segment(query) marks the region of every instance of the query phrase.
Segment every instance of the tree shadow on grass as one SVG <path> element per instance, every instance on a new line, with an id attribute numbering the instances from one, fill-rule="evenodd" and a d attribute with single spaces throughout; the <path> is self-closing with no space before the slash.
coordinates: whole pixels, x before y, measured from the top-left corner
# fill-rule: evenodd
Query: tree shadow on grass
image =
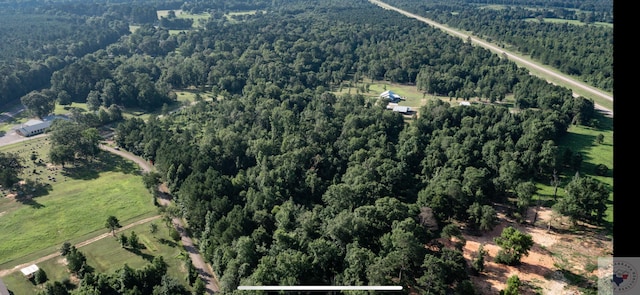
<path id="1" fill-rule="evenodd" d="M 25 205 L 28 205 L 36 209 L 41 208 L 45 206 L 36 201 L 35 198 L 46 195 L 48 195 L 52 188 L 51 184 L 47 183 L 37 182 L 30 180 L 28 180 L 18 188 L 15 198 L 16 201 Z"/>
<path id="2" fill-rule="evenodd" d="M 565 269 L 561 269 L 559 270 L 563 275 L 568 284 L 574 286 L 591 290 L 596 290 L 596 282 L 593 281 L 583 275 L 577 274 L 569 270 Z"/>
<path id="3" fill-rule="evenodd" d="M 131 174 L 140 175 L 141 173 L 140 168 L 136 164 L 121 157 L 107 152 L 101 152 L 97 158 L 91 160 L 83 159 L 78 160 L 73 166 L 65 167 L 62 175 L 64 175 L 74 179 L 89 180 L 98 178 L 100 173 L 109 171 L 116 172 L 120 172 L 126 174 Z"/>
<path id="4" fill-rule="evenodd" d="M 179 245 L 175 242 L 167 239 L 161 238 L 159 238 L 158 241 L 162 244 L 167 245 L 173 248 L 177 247 Z"/>
<path id="5" fill-rule="evenodd" d="M 155 257 L 156 256 L 154 256 L 150 254 L 144 253 L 139 249 L 124 248 L 126 249 L 126 250 L 139 256 L 145 260 L 151 262 L 152 262 Z"/>

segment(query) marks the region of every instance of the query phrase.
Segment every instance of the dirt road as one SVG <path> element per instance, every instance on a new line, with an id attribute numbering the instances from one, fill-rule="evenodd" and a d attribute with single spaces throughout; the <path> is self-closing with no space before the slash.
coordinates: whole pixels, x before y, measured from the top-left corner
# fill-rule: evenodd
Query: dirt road
<path id="1" fill-rule="evenodd" d="M 118 150 L 108 145 L 103 144 L 99 146 L 101 149 L 120 156 L 124 158 L 128 159 L 134 162 L 139 165 L 144 172 L 149 172 L 153 170 L 153 166 L 148 162 L 140 157 L 134 155 L 128 152 L 120 150 Z"/>
<path id="2" fill-rule="evenodd" d="M 172 223 L 181 236 L 181 242 L 199 273 L 201 278 L 206 284 L 208 293 L 213 294 L 218 291 L 218 281 L 213 270 L 209 264 L 207 264 L 192 240 L 188 235 L 183 222 L 181 218 L 176 217 L 172 219 Z M 143 171 L 148 172 L 153 171 L 153 166 L 145 160 L 126 151 L 118 150 L 107 145 L 101 145 L 100 148 L 104 150 L 118 155 L 135 162 L 140 166 Z M 162 185 L 158 188 L 164 197 L 158 198 L 159 205 L 168 206 L 171 202 L 169 196 L 170 196 L 166 186 Z"/>
<path id="3" fill-rule="evenodd" d="M 569 84 L 573 87 L 581 89 L 591 93 L 600 98 L 613 102 L 613 96 L 607 94 L 590 86 L 554 71 L 548 69 L 538 64 L 519 57 L 509 52 L 504 49 L 480 39 L 468 35 L 457 31 L 431 20 L 406 11 L 377 0 L 369 0 L 370 2 L 383 8 L 395 11 L 408 17 L 414 18 L 453 35 L 465 39 L 470 38 L 471 42 L 479 45 L 496 53 L 505 55 L 510 59 L 525 65 L 528 68 L 532 68 L 561 80 Z M 596 104 L 596 108 L 600 109 L 609 114 L 610 117 L 613 117 L 613 110 L 608 109 L 600 105 Z"/>

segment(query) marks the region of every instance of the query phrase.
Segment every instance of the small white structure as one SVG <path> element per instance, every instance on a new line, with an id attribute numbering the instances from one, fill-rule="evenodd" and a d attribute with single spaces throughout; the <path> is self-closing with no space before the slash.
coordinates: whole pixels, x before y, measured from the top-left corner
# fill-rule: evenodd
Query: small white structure
<path id="1" fill-rule="evenodd" d="M 458 103 L 460 104 L 458 105 L 465 106 L 469 106 L 472 104 L 468 101 L 462 101 Z"/>
<path id="2" fill-rule="evenodd" d="M 390 100 L 389 101 L 393 102 L 397 102 L 401 100 L 402 98 L 401 96 L 395 93 L 390 90 L 387 90 L 380 94 L 381 99 L 382 98 L 386 98 Z"/>
<path id="3" fill-rule="evenodd" d="M 34 264 L 31 265 L 21 269 L 21 271 L 25 277 L 30 278 L 35 272 L 39 270 L 38 266 Z"/>

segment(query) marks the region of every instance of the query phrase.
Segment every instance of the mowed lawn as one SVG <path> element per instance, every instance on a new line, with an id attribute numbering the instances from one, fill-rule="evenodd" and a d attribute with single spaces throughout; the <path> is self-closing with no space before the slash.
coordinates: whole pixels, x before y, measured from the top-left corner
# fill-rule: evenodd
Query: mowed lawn
<path id="1" fill-rule="evenodd" d="M 0 205 L 0 265 L 5 266 L 19 262 L 15 260 L 28 255 L 32 253 L 59 246 L 65 241 L 75 241 L 81 237 L 90 238 L 92 233 L 105 230 L 105 221 L 109 215 L 115 216 L 124 224 L 156 212 L 150 192 L 145 188 L 140 174 L 134 169 L 135 165 L 131 162 L 105 152 L 91 167 L 79 168 L 66 168 L 70 172 L 59 170 L 52 171 L 42 166 L 39 175 L 41 183 L 46 183 L 46 189 L 38 195 L 17 201 L 4 192 L 1 196 Z M 46 143 L 37 147 L 39 158 L 45 158 Z M 20 154 L 25 159 L 25 163 L 32 162 L 27 158 L 32 152 L 26 148 Z M 55 173 L 57 181 L 47 181 L 49 175 L 43 177 L 45 173 Z M 14 147 L 9 146 L 0 148 L 0 151 L 11 151 Z M 28 178 L 34 176 L 22 176 Z"/>
<path id="2" fill-rule="evenodd" d="M 110 236 L 77 249 L 87 257 L 87 264 L 97 273 L 103 273 L 112 274 L 122 268 L 125 264 L 134 269 L 141 269 L 150 264 L 155 257 L 162 256 L 168 267 L 167 273 L 186 287 L 185 258 L 188 256 L 179 244 L 170 240 L 169 228 L 159 219 L 146 223 L 137 225 L 121 233 L 129 237 L 134 230 L 144 248 L 137 253 L 123 248 L 115 237 Z M 9 289 L 16 294 L 34 294 L 43 289 L 44 284 L 36 285 L 26 278 L 19 272 L 15 272 L 2 278 Z M 63 281 L 71 277 L 62 257 L 58 256 L 38 264 L 38 267 L 46 272 L 49 284 L 54 281 Z M 157 224 L 157 232 L 151 233 L 149 229 L 152 223 Z"/>
<path id="3" fill-rule="evenodd" d="M 613 119 L 608 118 L 600 119 L 600 124 L 599 128 L 593 128 L 581 126 L 571 126 L 568 131 L 567 135 L 557 144 L 561 147 L 568 147 L 572 150 L 574 154 L 578 153 L 582 154 L 583 160 L 580 171 L 582 175 L 591 177 L 605 184 L 611 191 L 609 197 L 605 220 L 612 223 L 613 221 L 613 194 L 614 190 L 613 175 L 614 164 L 613 157 Z M 608 169 L 608 174 L 600 176 L 596 172 L 596 167 L 601 164 L 605 165 Z M 604 138 L 603 143 L 598 143 L 596 139 L 601 133 Z M 572 180 L 569 177 L 568 181 Z"/>

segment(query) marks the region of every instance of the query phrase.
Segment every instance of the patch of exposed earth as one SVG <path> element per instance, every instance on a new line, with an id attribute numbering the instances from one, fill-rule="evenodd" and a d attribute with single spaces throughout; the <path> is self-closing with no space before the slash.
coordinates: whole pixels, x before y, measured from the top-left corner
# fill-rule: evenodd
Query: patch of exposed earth
<path id="1" fill-rule="evenodd" d="M 597 275 L 597 270 L 593 268 L 597 263 L 597 257 L 611 256 L 613 249 L 613 242 L 590 228 L 578 233 L 568 231 L 570 223 L 552 212 L 550 208 L 540 208 L 537 214 L 535 226 L 520 224 L 509 219 L 502 213 L 498 214 L 500 222 L 491 232 L 485 233 L 481 236 L 463 235 L 467 241 L 463 249 L 463 254 L 470 263 L 476 256 L 479 245 L 482 244 L 487 254 L 485 258 L 485 270 L 479 275 L 470 277 L 481 295 L 497 294 L 506 287 L 507 278 L 516 274 L 525 285 L 521 290 L 521 294 L 581 294 L 579 287 L 571 284 L 564 276 L 562 271 L 569 271 L 574 274 L 587 278 Z M 509 266 L 496 263 L 494 260 L 500 248 L 493 241 L 502 231 L 507 226 L 511 226 L 531 235 L 534 241 L 534 245 L 527 256 L 523 257 L 519 266 Z M 533 209 L 530 215 L 529 221 L 533 221 Z"/>

